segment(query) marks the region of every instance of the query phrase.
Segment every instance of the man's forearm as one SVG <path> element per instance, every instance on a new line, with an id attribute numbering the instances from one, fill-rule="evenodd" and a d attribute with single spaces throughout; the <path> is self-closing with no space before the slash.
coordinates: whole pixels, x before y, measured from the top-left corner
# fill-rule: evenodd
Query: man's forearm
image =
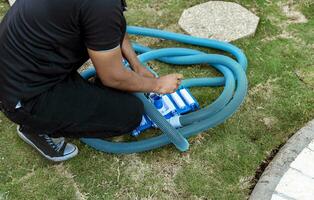
<path id="1" fill-rule="evenodd" d="M 114 75 L 110 78 L 104 74 L 99 74 L 99 76 L 102 81 L 104 85 L 125 91 L 132 92 L 143 92 L 147 93 L 152 92 L 162 94 L 172 93 L 175 92 L 181 83 L 181 79 L 184 77 L 180 74 L 172 74 L 168 75 L 158 78 L 151 78 L 142 76 L 132 71 L 123 68 L 123 72 L 119 74 Z"/>
<path id="2" fill-rule="evenodd" d="M 124 67 L 122 63 L 122 58 L 121 49 L 117 48 L 110 51 L 100 52 L 102 51 L 95 51 L 88 49 L 89 54 L 92 60 L 96 70 L 98 76 L 101 80 L 103 84 L 109 87 L 126 91 L 133 92 L 153 92 L 158 90 L 158 78 L 153 78 L 145 77 L 135 72 Z"/>
<path id="3" fill-rule="evenodd" d="M 116 48 L 109 51 L 96 51 L 89 49 L 87 49 L 90 57 L 95 67 L 98 76 L 101 80 L 104 85 L 121 90 L 132 92 L 153 92 L 163 94 L 167 93 L 171 93 L 175 91 L 181 83 L 182 75 L 178 74 L 172 74 L 160 77 L 159 78 L 143 76 L 139 73 L 137 73 L 124 67 L 122 61 L 122 52 L 120 48 Z"/>
<path id="4" fill-rule="evenodd" d="M 127 60 L 134 71 L 137 72 L 140 70 L 138 69 L 142 67 L 142 66 L 138 58 L 137 59 L 137 55 L 133 49 L 127 33 L 126 33 L 124 37 L 124 39 L 122 45 L 122 54 L 125 59 L 127 59 Z"/>
<path id="5" fill-rule="evenodd" d="M 131 92 L 157 92 L 159 91 L 158 80 L 157 78 L 149 78 L 141 76 L 138 74 L 132 71 L 128 70 L 124 68 L 119 74 L 111 74 L 111 76 L 106 76 L 106 74 L 104 74 L 100 73 L 99 76 L 103 84 L 109 87 L 110 87 L 121 90 Z"/>

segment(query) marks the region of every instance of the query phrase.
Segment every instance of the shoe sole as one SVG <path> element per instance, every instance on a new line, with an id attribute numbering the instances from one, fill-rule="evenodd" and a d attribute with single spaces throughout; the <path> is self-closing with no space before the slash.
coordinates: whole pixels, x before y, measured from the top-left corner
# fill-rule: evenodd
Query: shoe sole
<path id="1" fill-rule="evenodd" d="M 20 138 L 28 144 L 32 146 L 34 148 L 43 156 L 47 159 L 54 162 L 60 162 L 65 161 L 74 157 L 78 154 L 78 148 L 74 145 L 75 146 L 75 150 L 72 152 L 64 156 L 60 157 L 51 157 L 47 155 L 42 151 L 33 143 L 26 137 L 24 135 L 19 129 L 19 126 L 17 126 L 17 132 Z"/>

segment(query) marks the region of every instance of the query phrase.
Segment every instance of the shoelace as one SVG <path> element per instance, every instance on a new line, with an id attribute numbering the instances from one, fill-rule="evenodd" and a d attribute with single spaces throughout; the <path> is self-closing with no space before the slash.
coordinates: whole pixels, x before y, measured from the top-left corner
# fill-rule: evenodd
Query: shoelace
<path id="1" fill-rule="evenodd" d="M 44 138 L 51 147 L 58 152 L 60 151 L 64 143 L 64 138 L 52 138 L 47 135 L 41 135 L 43 138 L 44 136 Z"/>

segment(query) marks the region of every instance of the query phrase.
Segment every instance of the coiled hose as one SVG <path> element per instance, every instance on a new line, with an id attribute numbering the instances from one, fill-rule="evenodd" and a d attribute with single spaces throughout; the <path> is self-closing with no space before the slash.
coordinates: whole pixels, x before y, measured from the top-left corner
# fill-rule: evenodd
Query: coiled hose
<path id="1" fill-rule="evenodd" d="M 224 89 L 220 96 L 210 105 L 197 111 L 184 115 L 180 116 L 180 122 L 183 127 L 175 130 L 155 108 L 147 99 L 144 94 L 136 93 L 135 95 L 142 100 L 146 114 L 155 122 L 164 134 L 159 135 L 151 138 L 133 142 L 113 142 L 99 139 L 89 138 L 81 138 L 81 141 L 98 150 L 110 153 L 126 154 L 152 150 L 163 146 L 172 143 L 181 151 L 187 151 L 189 144 L 185 138 L 190 137 L 217 125 L 224 122 L 228 118 L 236 111 L 243 101 L 246 95 L 248 84 L 245 72 L 247 67 L 247 59 L 242 50 L 228 43 L 209 39 L 201 38 L 175 33 L 153 29 L 140 27 L 128 26 L 127 31 L 129 34 L 166 39 L 188 44 L 220 50 L 231 54 L 234 58 L 222 55 L 214 54 L 208 54 L 204 52 L 192 49 L 182 48 L 173 48 L 153 49 L 137 44 L 133 44 L 134 49 L 139 55 L 139 60 L 143 63 L 153 60 L 158 60 L 165 63 L 179 65 L 207 64 L 215 68 L 223 74 L 223 77 L 207 78 L 197 78 L 184 80 L 181 86 L 189 88 L 192 87 L 203 87 L 224 86 Z M 84 78 L 88 78 L 96 74 L 94 67 L 81 73 Z"/>

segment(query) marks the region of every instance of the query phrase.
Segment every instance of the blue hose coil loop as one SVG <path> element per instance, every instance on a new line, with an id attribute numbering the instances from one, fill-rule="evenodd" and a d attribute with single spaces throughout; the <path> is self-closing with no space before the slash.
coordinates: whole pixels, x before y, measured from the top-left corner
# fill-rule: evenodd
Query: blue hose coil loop
<path id="1" fill-rule="evenodd" d="M 89 138 L 81 138 L 81 141 L 98 150 L 109 153 L 126 154 L 146 151 L 158 148 L 168 144 L 173 143 L 181 151 L 187 151 L 189 144 L 185 138 L 193 136 L 222 123 L 231 116 L 237 110 L 244 100 L 247 93 L 248 83 L 245 72 L 247 67 L 247 59 L 244 53 L 238 48 L 228 43 L 209 39 L 201 38 L 175 33 L 153 29 L 140 27 L 128 26 L 127 31 L 130 34 L 160 38 L 197 46 L 205 47 L 224 51 L 230 54 L 233 58 L 227 56 L 215 54 L 209 54 L 196 50 L 184 48 L 175 48 L 153 49 L 137 44 L 133 44 L 134 50 L 139 54 L 139 60 L 143 63 L 153 60 L 158 60 L 165 63 L 177 65 L 183 65 L 206 64 L 215 68 L 223 75 L 223 77 L 207 78 L 197 78 L 184 80 L 181 85 L 188 88 L 193 87 L 207 87 L 224 86 L 224 89 L 220 96 L 211 104 L 197 111 L 181 116 L 180 121 L 183 127 L 178 129 L 173 129 L 146 98 L 143 94 L 138 93 L 134 94 L 143 101 L 146 113 L 151 117 L 153 116 L 153 121 L 161 124 L 161 130 L 164 134 L 154 137 L 133 142 L 113 142 L 99 139 Z M 90 68 L 81 73 L 82 77 L 87 78 L 96 75 L 95 68 Z"/>

